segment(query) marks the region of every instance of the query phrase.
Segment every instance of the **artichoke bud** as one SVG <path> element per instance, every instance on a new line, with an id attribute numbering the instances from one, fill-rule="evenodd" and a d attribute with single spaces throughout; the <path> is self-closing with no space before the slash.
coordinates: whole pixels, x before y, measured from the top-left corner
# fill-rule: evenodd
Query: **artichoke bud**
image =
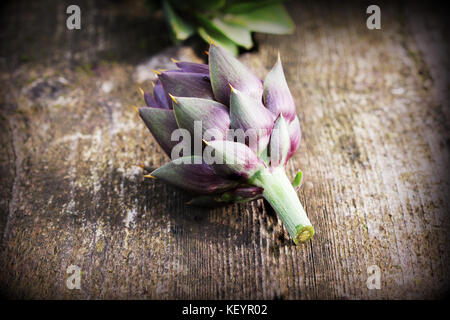
<path id="1" fill-rule="evenodd" d="M 296 114 L 296 108 L 285 78 L 280 57 L 263 82 L 238 60 L 219 46 L 211 44 L 209 51 L 209 64 L 174 61 L 179 69 L 157 72 L 158 78 L 151 94 L 142 90 L 145 106 L 138 109 L 140 116 L 162 149 L 172 160 L 148 175 L 195 195 L 189 205 L 210 206 L 245 202 L 264 197 L 278 214 L 296 244 L 310 239 L 315 232 L 296 194 L 302 178 L 301 171 L 295 178 L 293 187 L 286 175 L 284 167 L 299 147 L 301 136 L 300 122 Z"/>

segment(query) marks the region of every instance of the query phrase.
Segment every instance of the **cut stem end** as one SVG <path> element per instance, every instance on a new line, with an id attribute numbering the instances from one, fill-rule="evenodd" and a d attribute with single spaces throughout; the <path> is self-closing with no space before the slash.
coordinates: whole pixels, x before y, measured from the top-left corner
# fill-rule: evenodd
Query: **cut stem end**
<path id="1" fill-rule="evenodd" d="M 314 228 L 311 226 L 303 226 L 299 225 L 297 228 L 297 234 L 294 240 L 294 242 L 297 246 L 298 245 L 301 243 L 309 241 L 313 236 L 314 236 L 315 232 Z"/>

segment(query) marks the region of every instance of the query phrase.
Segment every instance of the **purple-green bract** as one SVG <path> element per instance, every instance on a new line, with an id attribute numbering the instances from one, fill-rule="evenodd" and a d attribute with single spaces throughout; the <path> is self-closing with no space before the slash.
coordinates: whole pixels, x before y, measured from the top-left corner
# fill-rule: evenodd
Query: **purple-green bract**
<path id="1" fill-rule="evenodd" d="M 150 173 L 149 177 L 153 177 L 194 194 L 189 204 L 204 206 L 211 206 L 236 202 L 244 202 L 264 197 L 277 213 L 296 244 L 309 240 L 314 234 L 314 230 L 295 192 L 301 182 L 301 172 L 298 173 L 292 184 L 286 176 L 285 165 L 299 147 L 301 135 L 300 125 L 293 98 L 287 84 L 279 56 L 274 66 L 263 81 L 225 50 L 212 43 L 209 50 L 209 65 L 189 62 L 176 62 L 178 69 L 159 73 L 152 94 L 143 91 L 146 106 L 139 108 L 139 114 L 162 149 L 170 156 L 179 140 L 172 141 L 172 133 L 179 128 L 187 131 L 193 139 L 199 139 L 203 142 L 200 153 L 190 154 L 185 153 Z M 248 135 L 243 141 L 228 133 L 240 130 Z M 208 148 L 212 153 L 218 162 L 207 161 L 205 153 Z M 195 122 L 201 122 L 201 138 L 195 127 Z M 207 136 L 207 132 L 212 130 L 217 133 L 210 140 Z"/>

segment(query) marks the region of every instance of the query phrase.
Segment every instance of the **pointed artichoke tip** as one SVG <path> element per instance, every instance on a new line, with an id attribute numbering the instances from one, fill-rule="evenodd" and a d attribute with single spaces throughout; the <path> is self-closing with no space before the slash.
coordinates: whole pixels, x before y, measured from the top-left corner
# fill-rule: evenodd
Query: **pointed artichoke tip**
<path id="1" fill-rule="evenodd" d="M 202 139 L 203 143 L 208 146 L 210 144 L 204 139 Z"/>
<path id="2" fill-rule="evenodd" d="M 153 89 L 155 87 L 155 83 L 153 81 L 151 82 Z"/>
<path id="3" fill-rule="evenodd" d="M 158 70 L 152 69 L 152 72 L 156 74 L 158 76 L 162 73 Z"/>
<path id="4" fill-rule="evenodd" d="M 231 85 L 233 84 L 229 83 L 228 84 L 231 90 L 231 92 L 235 92 L 237 90 Z"/>
<path id="5" fill-rule="evenodd" d="M 203 52 L 207 55 L 209 55 L 209 51 L 207 50 L 206 50 Z"/>
<path id="6" fill-rule="evenodd" d="M 213 39 L 209 36 L 208 37 L 208 41 L 210 44 L 210 46 L 217 46 L 217 45 Z"/>
<path id="7" fill-rule="evenodd" d="M 133 105 L 130 106 L 133 108 L 138 114 L 139 112 L 139 108 L 137 106 Z"/>
<path id="8" fill-rule="evenodd" d="M 174 63 L 179 63 L 180 61 L 174 58 L 170 58 L 170 60 Z"/>
<path id="9" fill-rule="evenodd" d="M 169 93 L 169 96 L 174 103 L 178 103 L 177 99 L 175 98 L 177 97 L 175 97 Z"/>
<path id="10" fill-rule="evenodd" d="M 145 93 L 144 90 L 140 87 L 138 88 L 141 95 L 144 96 Z"/>
<path id="11" fill-rule="evenodd" d="M 136 166 L 141 168 L 144 169 L 145 169 L 145 165 L 140 163 L 138 164 L 136 164 Z"/>
<path id="12" fill-rule="evenodd" d="M 144 179 L 145 178 L 158 179 L 150 174 L 146 174 L 148 175 L 144 175 Z"/>

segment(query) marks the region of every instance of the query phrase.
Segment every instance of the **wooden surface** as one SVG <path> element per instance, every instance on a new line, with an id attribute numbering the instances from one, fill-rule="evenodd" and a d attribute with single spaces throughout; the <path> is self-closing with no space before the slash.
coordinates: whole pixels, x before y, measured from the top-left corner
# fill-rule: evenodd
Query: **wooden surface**
<path id="1" fill-rule="evenodd" d="M 171 57 L 201 61 L 201 46 L 170 47 L 160 15 L 146 12 L 141 1 L 81 2 L 82 28 L 79 32 L 65 30 L 65 1 L 18 2 L 3 4 L 1 24 L 0 203 L 0 286 L 2 295 L 15 298 L 86 299 L 384 299 L 442 298 L 449 290 L 449 137 L 448 48 L 444 38 L 448 31 L 438 9 L 429 5 L 381 3 L 382 30 L 368 30 L 365 25 L 367 2 L 336 3 L 299 2 L 288 6 L 297 26 L 295 34 L 288 36 L 255 35 L 259 49 L 240 57 L 263 77 L 274 63 L 279 49 L 304 132 L 300 149 L 286 167 L 290 176 L 302 168 L 305 182 L 298 194 L 316 230 L 315 238 L 305 245 L 294 246 L 272 209 L 262 201 L 210 210 L 187 207 L 187 195 L 159 182 L 145 179 L 137 162 L 156 167 L 168 161 L 130 105 L 142 103 L 137 87 L 150 88 L 150 67 L 165 67 Z M 70 290 L 65 286 L 70 264 L 82 268 L 81 290 Z M 381 271 L 381 289 L 369 290 L 366 284 L 370 265 L 378 265 Z"/>

